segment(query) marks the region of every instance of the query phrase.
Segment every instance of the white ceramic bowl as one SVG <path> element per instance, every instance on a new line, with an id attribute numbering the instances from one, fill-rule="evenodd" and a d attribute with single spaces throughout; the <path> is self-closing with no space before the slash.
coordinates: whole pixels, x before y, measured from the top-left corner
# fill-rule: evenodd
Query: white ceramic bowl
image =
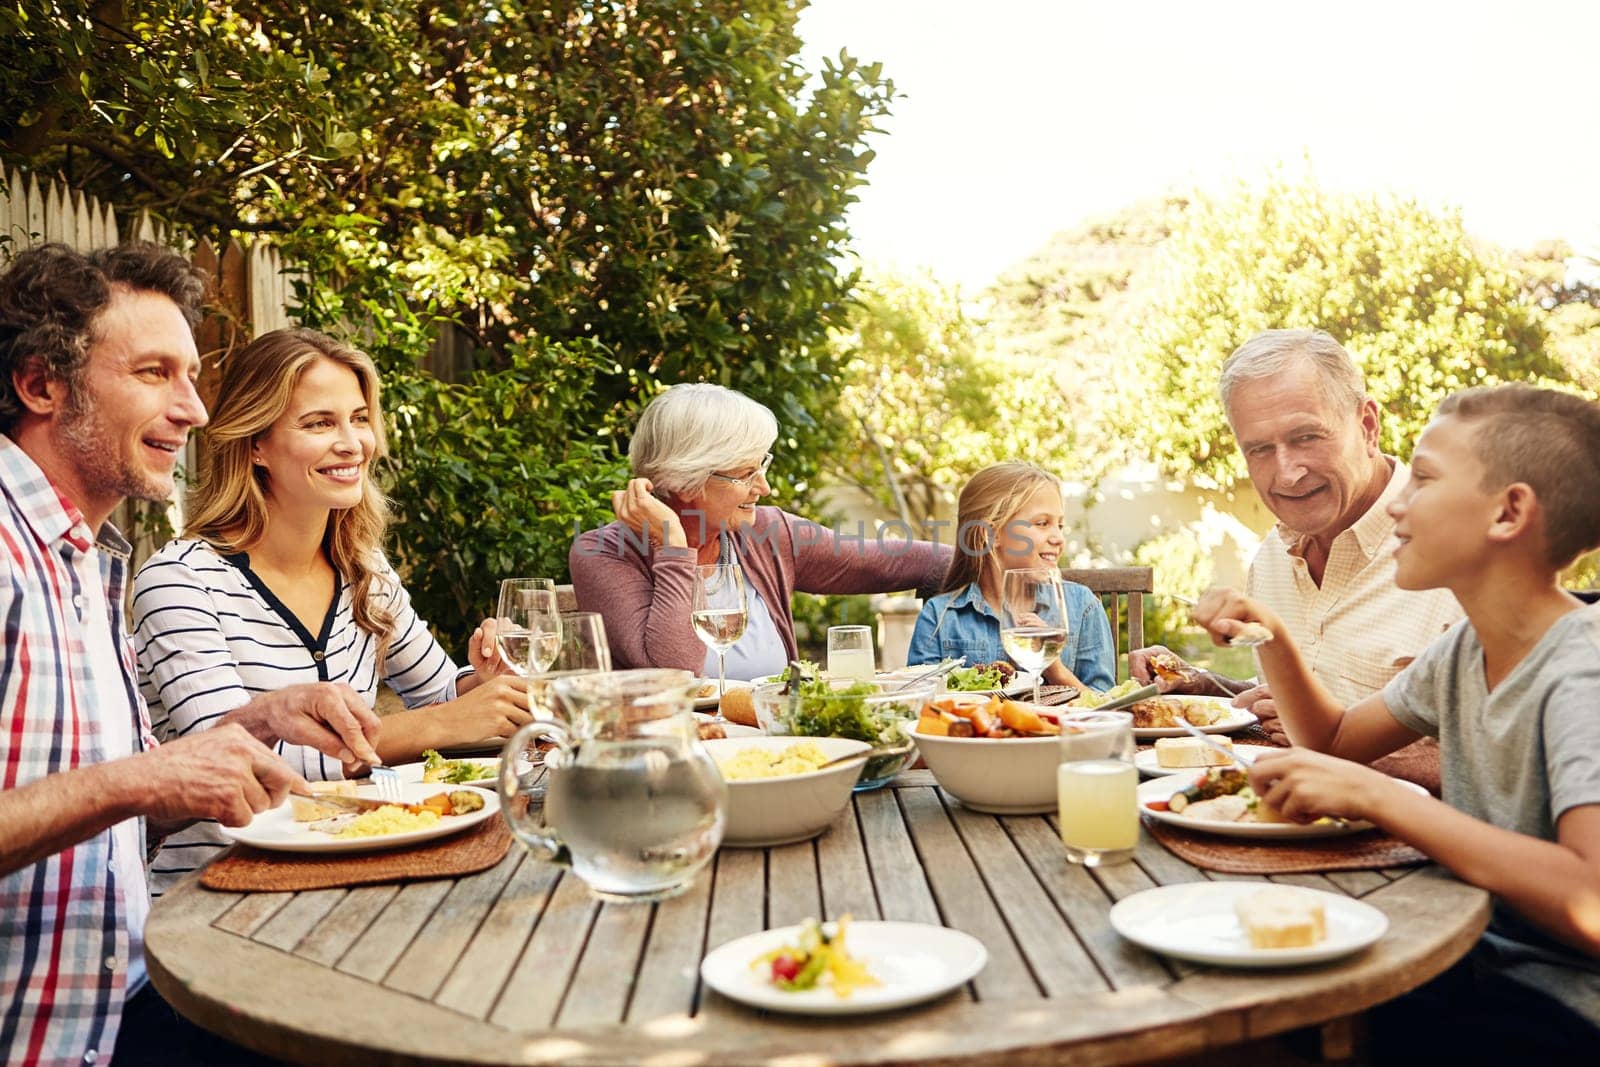
<path id="1" fill-rule="evenodd" d="M 1053 736 L 1037 738 L 956 738 L 912 733 L 921 756 L 941 787 L 972 809 L 992 814 L 1039 814 L 1057 810 L 1057 767 L 1060 761 L 1059 739 Z"/>
<path id="2" fill-rule="evenodd" d="M 849 802 L 855 784 L 864 764 L 860 760 L 823 770 L 771 778 L 729 781 L 728 818 L 722 844 L 726 846 L 766 846 L 795 842 L 815 837 L 829 828 Z M 783 749 L 802 743 L 815 743 L 830 759 L 871 748 L 866 743 L 852 739 L 823 737 L 804 738 L 786 737 L 741 737 L 709 740 L 703 743 L 714 761 L 728 760 L 744 748 Z"/>

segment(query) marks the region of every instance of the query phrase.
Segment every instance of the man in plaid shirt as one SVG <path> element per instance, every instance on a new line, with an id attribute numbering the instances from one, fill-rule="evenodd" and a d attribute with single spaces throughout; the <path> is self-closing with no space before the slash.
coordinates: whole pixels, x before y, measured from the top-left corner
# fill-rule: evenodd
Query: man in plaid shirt
<path id="1" fill-rule="evenodd" d="M 165 501 L 174 490 L 173 471 L 188 434 L 208 418 L 193 385 L 200 366 L 192 331 L 204 285 L 187 261 L 154 245 L 130 245 L 85 256 L 56 244 L 21 253 L 0 277 L 0 751 L 0 1062 L 87 1065 L 109 1060 L 163 1062 L 212 1057 L 229 1047 L 177 1018 L 146 982 L 141 938 L 149 901 L 143 866 L 147 843 L 198 817 L 240 826 L 305 784 L 266 747 L 280 740 L 312 745 L 345 762 L 376 761 L 377 719 L 349 687 L 322 684 L 287 688 L 230 713 L 224 725 L 157 747 L 138 688 L 123 616 L 129 546 L 107 519 L 125 497 Z"/>

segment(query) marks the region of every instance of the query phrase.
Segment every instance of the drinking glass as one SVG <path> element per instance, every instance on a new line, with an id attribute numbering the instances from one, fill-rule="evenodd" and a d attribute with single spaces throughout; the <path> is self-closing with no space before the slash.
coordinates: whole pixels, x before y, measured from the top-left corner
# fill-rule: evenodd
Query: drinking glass
<path id="1" fill-rule="evenodd" d="M 1034 673 L 1033 701 L 1038 704 L 1044 667 L 1060 656 L 1068 638 L 1068 619 L 1059 570 L 1048 568 L 1007 569 L 1003 574 L 1001 634 L 1002 645 L 1012 660 L 1023 669 Z"/>
<path id="2" fill-rule="evenodd" d="M 719 700 L 725 693 L 725 654 L 744 634 L 747 623 L 747 608 L 742 570 L 737 564 L 698 565 L 691 612 L 691 620 L 697 636 L 717 653 L 719 674 L 718 683 Z"/>
<path id="3" fill-rule="evenodd" d="M 725 830 L 728 790 L 714 762 L 700 742 L 691 711 L 695 676 L 683 670 L 642 669 L 564 675 L 553 683 L 559 700 L 571 713 L 566 724 L 537 721 L 521 728 L 505 746 L 498 783 L 503 815 L 516 837 L 539 857 L 568 866 L 603 900 L 656 901 L 683 891 L 712 859 Z M 556 744 L 545 760 L 547 774 L 541 795 L 525 755 L 537 739 Z M 530 799 L 526 811 L 515 802 L 520 795 Z"/>
<path id="4" fill-rule="evenodd" d="M 1087 711 L 1061 716 L 1060 756 L 1057 774 L 1060 833 L 1069 861 L 1091 867 L 1120 863 L 1132 858 L 1140 834 L 1131 714 Z"/>
<path id="5" fill-rule="evenodd" d="M 556 697 L 554 685 L 560 678 L 611 670 L 612 662 L 602 616 L 594 612 L 571 612 L 558 615 L 560 639 L 558 651 L 546 670 L 529 676 L 529 693 L 531 708 L 536 718 L 551 720 L 565 720 L 568 714 Z"/>
<path id="6" fill-rule="evenodd" d="M 562 634 L 554 580 L 541 578 L 516 578 L 501 581 L 496 616 L 496 634 L 502 657 L 520 675 L 543 673 L 549 669 L 561 646 Z"/>
<path id="7" fill-rule="evenodd" d="M 875 667 L 871 629 L 865 625 L 829 626 L 827 638 L 827 672 L 830 677 L 872 680 L 875 676 Z"/>

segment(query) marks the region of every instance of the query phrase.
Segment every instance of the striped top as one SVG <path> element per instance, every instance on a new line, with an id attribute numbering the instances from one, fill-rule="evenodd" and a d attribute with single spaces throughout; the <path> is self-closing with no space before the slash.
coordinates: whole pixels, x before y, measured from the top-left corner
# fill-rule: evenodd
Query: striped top
<path id="1" fill-rule="evenodd" d="M 1359 520 L 1333 540 L 1320 586 L 1312 580 L 1304 555 L 1306 538 L 1279 524 L 1264 540 L 1249 570 L 1248 593 L 1278 612 L 1313 676 L 1346 708 L 1381 690 L 1398 672 L 1464 615 L 1461 607 L 1449 590 L 1406 591 L 1395 585 L 1394 523 L 1386 508 L 1408 481 L 1408 466 L 1392 459 L 1393 471 L 1383 494 Z"/>
<path id="2" fill-rule="evenodd" d="M 312 634 L 250 568 L 248 554 L 224 555 L 202 540 L 182 537 L 169 543 L 146 562 L 134 579 L 133 618 L 140 684 L 158 738 L 167 739 L 209 727 L 227 712 L 263 694 L 301 683 L 345 682 L 373 707 L 380 678 L 376 638 L 354 624 L 348 583 L 342 578 L 318 633 Z M 455 699 L 458 668 L 430 634 L 391 567 L 379 560 L 384 583 L 374 590 L 394 616 L 395 636 L 386 654 L 381 677 L 411 708 Z M 150 866 L 152 892 L 157 896 L 228 844 L 215 821 L 201 821 L 168 838 Z M 278 742 L 277 752 L 309 781 L 341 778 L 339 763 L 311 748 Z"/>
<path id="3" fill-rule="evenodd" d="M 129 755 L 156 744 L 135 684 L 133 653 L 122 623 L 129 545 L 108 523 L 93 541 L 81 513 L 57 491 L 30 457 L 6 435 L 0 435 L 0 666 L 0 789 L 18 788 L 50 775 Z M 143 820 L 130 820 L 0 879 L 0 1063 L 78 1064 L 111 1054 L 140 932 L 135 928 L 147 902 L 136 872 L 143 853 Z M 93 627 L 109 628 L 109 634 L 90 635 Z M 103 603 L 93 604 L 97 584 Z"/>

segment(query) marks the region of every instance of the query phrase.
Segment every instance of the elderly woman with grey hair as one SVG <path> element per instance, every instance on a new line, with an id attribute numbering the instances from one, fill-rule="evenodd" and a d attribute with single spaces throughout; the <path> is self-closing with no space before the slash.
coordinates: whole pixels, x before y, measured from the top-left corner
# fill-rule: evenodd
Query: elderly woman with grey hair
<path id="1" fill-rule="evenodd" d="M 735 391 L 711 384 L 686 384 L 667 389 L 645 408 L 629 448 L 633 476 L 625 489 L 612 493 L 617 522 L 579 535 L 570 551 L 570 566 L 579 606 L 603 614 L 615 668 L 664 667 L 716 675 L 716 656 L 697 637 L 690 620 L 697 565 L 738 562 L 747 580 L 748 624 L 744 635 L 727 654 L 727 676 L 747 679 L 776 673 L 797 654 L 790 600 L 792 593 L 851 594 L 935 588 L 948 566 L 951 549 L 926 542 L 848 538 L 775 507 L 758 505 L 771 489 L 765 478 L 779 426 L 770 409 Z"/>

